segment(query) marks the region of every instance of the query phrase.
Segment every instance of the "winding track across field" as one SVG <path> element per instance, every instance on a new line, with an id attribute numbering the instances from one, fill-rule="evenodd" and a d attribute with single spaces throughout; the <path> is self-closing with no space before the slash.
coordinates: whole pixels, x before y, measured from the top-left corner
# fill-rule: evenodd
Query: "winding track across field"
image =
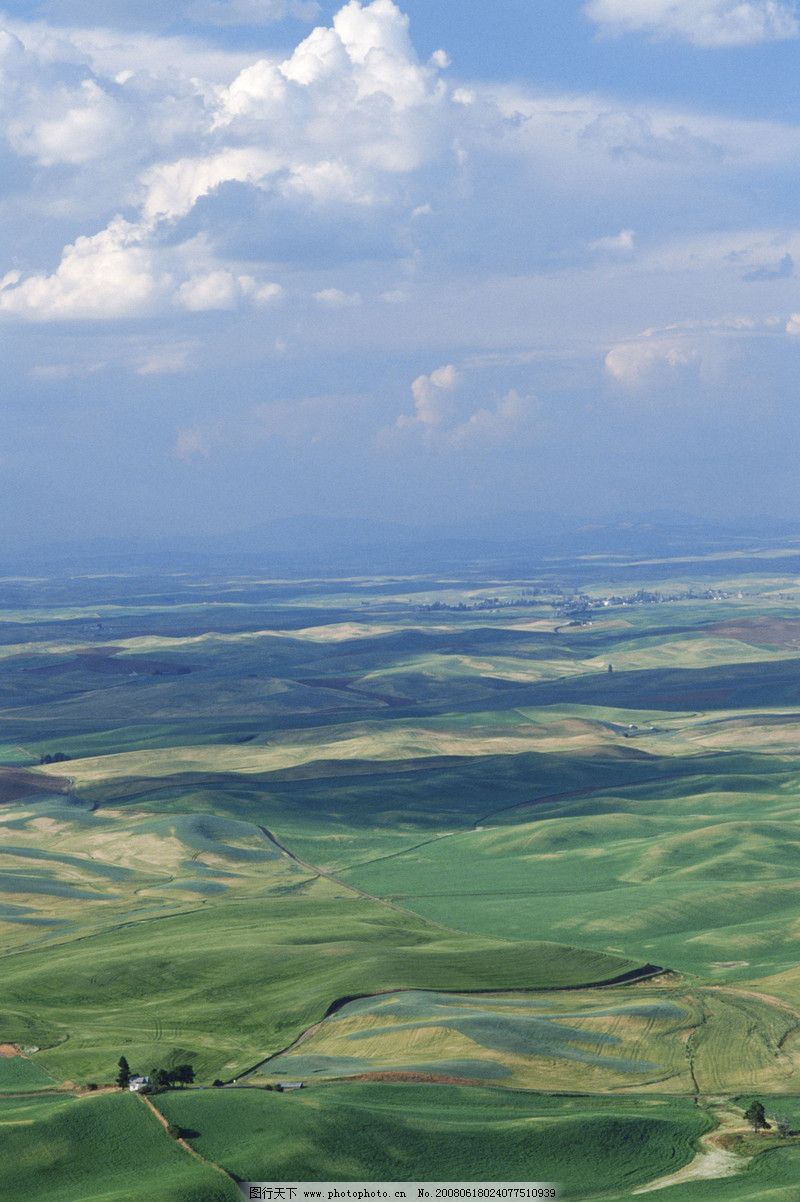
<path id="1" fill-rule="evenodd" d="M 184 1138 L 180 1136 L 175 1140 L 188 1154 L 201 1163 L 217 1172 L 238 1187 L 236 1180 L 219 1164 L 203 1156 Z M 145 1105 L 169 1136 L 169 1122 L 148 1097 L 142 1093 L 137 1093 L 137 1098 Z"/>
<path id="2" fill-rule="evenodd" d="M 735 1176 L 745 1168 L 751 1158 L 738 1155 L 724 1146 L 724 1137 L 734 1132 L 741 1133 L 747 1130 L 742 1124 L 742 1114 L 733 1110 L 727 1104 L 718 1099 L 710 1103 L 717 1125 L 714 1130 L 700 1136 L 698 1153 L 689 1164 L 673 1173 L 657 1179 L 634 1190 L 635 1195 L 653 1192 L 675 1185 L 702 1180 L 715 1180 Z"/>

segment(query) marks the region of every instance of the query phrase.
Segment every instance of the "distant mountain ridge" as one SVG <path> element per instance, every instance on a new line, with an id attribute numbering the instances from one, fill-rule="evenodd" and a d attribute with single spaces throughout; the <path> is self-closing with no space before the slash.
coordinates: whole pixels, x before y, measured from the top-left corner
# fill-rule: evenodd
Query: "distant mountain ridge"
<path id="1" fill-rule="evenodd" d="M 676 514 L 606 517 L 570 517 L 559 513 L 512 513 L 472 517 L 460 521 L 418 524 L 378 519 L 309 514 L 278 518 L 222 534 L 179 534 L 164 536 L 99 537 L 56 544 L 7 547 L 3 559 L 9 563 L 148 561 L 155 566 L 190 560 L 234 560 L 274 569 L 344 571 L 441 570 L 474 562 L 483 566 L 534 556 L 547 559 L 598 554 L 632 556 L 671 556 L 800 542 L 800 523 L 782 520 L 751 518 L 741 522 L 700 521 Z"/>

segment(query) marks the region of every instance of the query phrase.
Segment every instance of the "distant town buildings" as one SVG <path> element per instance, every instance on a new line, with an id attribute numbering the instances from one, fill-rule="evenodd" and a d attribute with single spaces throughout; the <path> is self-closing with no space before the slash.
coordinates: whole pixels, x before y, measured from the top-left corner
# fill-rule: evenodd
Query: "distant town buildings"
<path id="1" fill-rule="evenodd" d="M 418 612 L 432 613 L 443 612 L 488 612 L 529 606 L 533 597 L 552 606 L 557 615 L 579 620 L 584 619 L 593 611 L 597 609 L 671 603 L 682 601 L 717 601 L 733 598 L 742 599 L 742 593 L 713 588 L 699 591 L 691 588 L 675 593 L 670 593 L 640 589 L 633 593 L 598 597 L 581 592 L 572 592 L 564 585 L 555 585 L 547 588 L 541 587 L 523 589 L 518 597 L 504 598 L 495 596 L 450 602 L 440 600 L 415 606 Z"/>
<path id="2" fill-rule="evenodd" d="M 735 594 L 723 589 L 710 589 L 698 591 L 692 588 L 676 593 L 654 592 L 642 589 L 630 594 L 619 595 L 613 594 L 602 598 L 594 597 L 584 593 L 578 593 L 558 599 L 553 603 L 557 615 L 581 619 L 597 609 L 673 603 L 683 601 L 717 601 L 729 599 L 735 596 L 741 599 L 741 593 Z"/>

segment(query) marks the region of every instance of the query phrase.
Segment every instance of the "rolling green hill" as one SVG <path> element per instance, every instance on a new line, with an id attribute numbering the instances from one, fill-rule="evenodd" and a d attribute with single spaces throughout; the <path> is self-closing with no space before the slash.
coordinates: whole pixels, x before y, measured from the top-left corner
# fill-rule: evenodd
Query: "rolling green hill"
<path id="1" fill-rule="evenodd" d="M 674 1171 L 691 1158 L 693 1142 L 706 1128 L 707 1122 L 688 1102 L 651 1099 L 638 1105 L 602 1098 L 589 1104 L 573 1099 L 550 1099 L 500 1090 L 352 1084 L 288 1095 L 249 1090 L 172 1094 L 158 1102 L 168 1119 L 197 1133 L 190 1142 L 202 1153 L 241 1177 L 254 1171 L 256 1180 L 278 1175 L 285 1180 L 431 1180 L 474 1181 L 507 1180 L 568 1180 L 568 1197 L 595 1198 L 609 1190 L 635 1187 L 655 1173 Z"/>
<path id="2" fill-rule="evenodd" d="M 78 1099 L 54 1096 L 24 1100 L 0 1100 L 3 1154 L 0 1158 L 0 1196 L 20 1202 L 38 1202 L 54 1196 L 61 1202 L 139 1202 L 146 1197 L 156 1202 L 233 1202 L 241 1196 L 234 1183 L 213 1167 L 193 1158 L 172 1139 L 140 1100 L 130 1095 L 99 1095 Z"/>
<path id="3" fill-rule="evenodd" d="M 638 565 L 602 560 L 547 565 L 536 579 L 435 578 L 329 581 L 125 576 L 0 582 L 0 1045 L 0 1140 L 32 1170 L 21 1199 L 229 1198 L 231 1181 L 172 1140 L 139 1099 L 81 1087 L 111 1082 L 121 1053 L 136 1071 L 192 1062 L 200 1088 L 158 1096 L 158 1104 L 203 1156 L 243 1178 L 278 1172 L 329 1179 L 425 1176 L 475 1180 L 536 1175 L 563 1178 L 576 1198 L 619 1199 L 692 1161 L 699 1139 L 747 1092 L 791 1108 L 800 1094 L 800 631 L 798 586 L 783 561 L 752 558 Z M 663 1199 L 789 1199 L 797 1147 L 765 1137 L 735 1177 L 670 1184 Z M 314 1086 L 291 1098 L 262 1087 L 296 1077 Z M 597 603 L 586 617 L 569 613 L 573 586 Z M 208 1090 L 215 1077 L 244 1087 Z"/>

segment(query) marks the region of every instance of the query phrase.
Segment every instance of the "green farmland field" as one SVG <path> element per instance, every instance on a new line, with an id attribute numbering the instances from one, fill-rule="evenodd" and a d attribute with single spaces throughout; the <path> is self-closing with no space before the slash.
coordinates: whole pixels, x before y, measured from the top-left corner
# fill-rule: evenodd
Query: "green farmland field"
<path id="1" fill-rule="evenodd" d="M 800 558 L 765 548 L 757 555 L 637 562 L 616 559 L 549 563 L 529 576 L 273 581 L 267 575 L 81 576 L 0 583 L 0 1141 L 0 1198 L 131 1199 L 129 1173 L 139 1163 L 143 1194 L 160 1202 L 236 1197 L 233 1177 L 304 1176 L 310 1180 L 556 1178 L 573 1198 L 621 1199 L 652 1183 L 666 1202 L 791 1200 L 800 1137 L 746 1136 L 745 1097 L 800 1116 Z M 122 1054 L 137 1074 L 191 1063 L 197 1086 L 153 1099 L 187 1139 L 176 1143 L 141 1099 L 110 1090 Z M 27 1192 L 12 1193 L 10 1162 L 30 1165 Z M 737 1171 L 692 1177 L 711 1152 Z M 273 1088 L 288 1079 L 307 1086 L 291 1096 Z"/>
<path id="2" fill-rule="evenodd" d="M 571 1197 L 601 1197 L 607 1190 L 632 1187 L 646 1181 L 652 1169 L 667 1173 L 690 1157 L 692 1144 L 708 1125 L 689 1103 L 652 1099 L 635 1106 L 606 1098 L 591 1102 L 544 1098 L 498 1090 L 354 1084 L 289 1096 L 244 1089 L 231 1099 L 216 1092 L 171 1095 L 158 1103 L 169 1120 L 198 1133 L 192 1141 L 199 1151 L 241 1176 L 245 1168 L 260 1180 L 271 1174 L 287 1180 L 492 1180 L 501 1164 L 505 1180 L 525 1181 L 534 1170 L 541 1180 L 562 1179 L 571 1159 L 579 1160 L 572 1171 Z"/>
<path id="3" fill-rule="evenodd" d="M 210 1166 L 204 1165 L 184 1152 L 138 1099 L 132 1096 L 100 1095 L 78 1099 L 53 1096 L 28 1100 L 0 1100 L 0 1139 L 3 1153 L 0 1162 L 0 1196 L 16 1202 L 38 1202 L 54 1196 L 61 1202 L 137 1202 L 149 1196 L 161 1202 L 233 1202 L 239 1195 L 233 1183 Z"/>

